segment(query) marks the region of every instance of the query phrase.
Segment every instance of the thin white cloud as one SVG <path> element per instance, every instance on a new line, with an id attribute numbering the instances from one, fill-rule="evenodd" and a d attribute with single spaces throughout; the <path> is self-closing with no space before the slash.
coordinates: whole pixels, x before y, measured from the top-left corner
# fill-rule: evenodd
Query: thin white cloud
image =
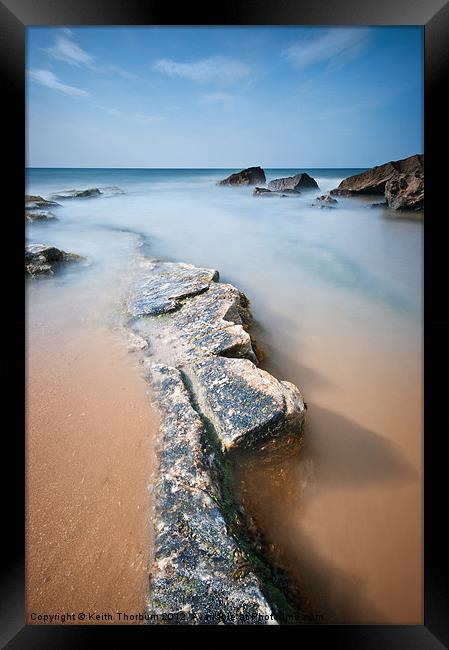
<path id="1" fill-rule="evenodd" d="M 206 93 L 200 96 L 199 102 L 203 104 L 218 104 L 229 105 L 235 101 L 235 95 L 228 93 L 224 93 L 218 92 L 216 93 Z"/>
<path id="2" fill-rule="evenodd" d="M 133 73 L 131 73 L 124 69 L 118 66 L 114 65 L 111 64 L 104 67 L 104 71 L 108 72 L 109 71 L 120 76 L 125 79 L 136 79 L 139 77 Z"/>
<path id="3" fill-rule="evenodd" d="M 198 83 L 217 83 L 230 84 L 248 76 L 251 72 L 250 67 L 240 61 L 220 56 L 215 56 L 198 60 L 194 62 L 178 62 L 166 59 L 160 59 L 153 64 L 153 69 L 163 74 L 185 78 Z"/>
<path id="4" fill-rule="evenodd" d="M 118 66 L 111 64 L 102 65 L 90 54 L 79 46 L 75 39 L 74 33 L 69 28 L 63 28 L 60 34 L 56 36 L 54 45 L 44 50 L 51 58 L 62 61 L 71 65 L 80 66 L 84 66 L 93 71 L 102 74 L 115 74 L 126 79 L 136 79 L 138 76 Z"/>
<path id="5" fill-rule="evenodd" d="M 54 45 L 45 50 L 49 56 L 55 59 L 60 60 L 72 65 L 81 65 L 92 66 L 94 63 L 94 57 L 81 48 L 73 39 L 72 32 L 68 33 L 66 29 L 63 30 L 64 35 L 57 36 Z"/>
<path id="6" fill-rule="evenodd" d="M 340 65 L 358 56 L 368 44 L 370 33 L 368 29 L 360 28 L 337 28 L 318 29 L 301 40 L 293 44 L 283 52 L 295 66 L 303 69 L 321 63 L 329 63 L 333 65 Z"/>
<path id="7" fill-rule="evenodd" d="M 71 96 L 88 96 L 91 94 L 82 89 L 76 87 L 61 83 L 53 72 L 48 70 L 38 69 L 28 71 L 28 76 L 33 82 L 45 87 L 58 91 Z"/>
<path id="8" fill-rule="evenodd" d="M 120 111 L 118 109 L 109 107 L 106 107 L 96 103 L 94 103 L 93 106 L 111 115 L 119 115 L 120 113 Z"/>
<path id="9" fill-rule="evenodd" d="M 136 118 L 140 121 L 144 123 L 149 123 L 165 121 L 167 119 L 165 116 L 161 115 L 153 114 L 154 115 L 137 113 Z"/>

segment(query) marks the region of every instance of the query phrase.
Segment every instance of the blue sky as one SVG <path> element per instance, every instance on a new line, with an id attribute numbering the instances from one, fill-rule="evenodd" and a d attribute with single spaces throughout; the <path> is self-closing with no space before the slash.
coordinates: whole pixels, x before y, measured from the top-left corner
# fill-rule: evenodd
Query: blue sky
<path id="1" fill-rule="evenodd" d="M 243 27 L 215 28 L 163 27 L 32 27 L 27 30 L 27 162 L 28 166 L 69 167 L 242 167 L 259 164 L 266 167 L 365 167 L 423 152 L 423 30 L 419 27 Z"/>

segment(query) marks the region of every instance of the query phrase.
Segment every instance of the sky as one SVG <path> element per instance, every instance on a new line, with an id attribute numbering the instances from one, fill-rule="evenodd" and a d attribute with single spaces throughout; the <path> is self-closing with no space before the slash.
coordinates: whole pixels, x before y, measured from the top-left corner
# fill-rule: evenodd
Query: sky
<path id="1" fill-rule="evenodd" d="M 254 165 L 283 168 L 306 167 L 367 167 L 423 152 L 423 28 L 415 27 L 110 27 L 32 27 L 27 29 L 26 99 L 27 115 L 27 165 L 31 167 L 160 167 L 241 168 Z"/>

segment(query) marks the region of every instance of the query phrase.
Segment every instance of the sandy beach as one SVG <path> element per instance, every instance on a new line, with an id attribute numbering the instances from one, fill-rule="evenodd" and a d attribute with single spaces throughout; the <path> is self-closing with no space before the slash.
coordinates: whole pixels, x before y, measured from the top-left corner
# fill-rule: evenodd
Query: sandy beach
<path id="1" fill-rule="evenodd" d="M 73 318 L 71 322 L 66 300 L 60 301 L 54 296 L 53 308 L 67 311 L 58 318 L 50 318 L 45 307 L 35 307 L 32 299 L 28 316 L 33 325 L 27 336 L 27 442 L 26 465 L 27 596 L 26 607 L 28 623 L 33 623 L 32 614 L 76 613 L 143 612 L 151 544 L 149 483 L 152 467 L 152 442 L 158 425 L 156 413 L 151 409 L 148 388 L 120 340 L 107 328 Z"/>

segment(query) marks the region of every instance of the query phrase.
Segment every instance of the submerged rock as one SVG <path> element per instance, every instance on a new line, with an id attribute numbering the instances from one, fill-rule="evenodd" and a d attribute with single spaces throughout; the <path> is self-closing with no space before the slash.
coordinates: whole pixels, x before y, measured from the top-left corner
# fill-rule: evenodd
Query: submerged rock
<path id="1" fill-rule="evenodd" d="M 155 495 L 155 558 L 151 571 L 150 590 L 147 607 L 152 623 L 273 623 L 297 611 L 278 583 L 279 579 L 259 551 L 242 510 L 232 496 L 230 456 L 237 452 L 252 455 L 260 462 L 274 454 L 284 455 L 298 449 L 302 442 L 306 407 L 298 389 L 288 382 L 280 381 L 259 368 L 249 332 L 251 317 L 248 299 L 233 285 L 218 282 L 218 271 L 188 265 L 143 259 L 139 261 L 126 309 L 131 317 L 128 326 L 143 351 L 144 363 L 162 414 L 158 456 L 159 464 Z M 176 619 L 163 619 L 166 612 L 179 613 Z"/>
<path id="2" fill-rule="evenodd" d="M 386 201 L 382 202 L 375 202 L 368 206 L 370 208 L 384 208 L 388 207 L 388 205 Z"/>
<path id="3" fill-rule="evenodd" d="M 100 190 L 101 194 L 109 196 L 118 195 L 123 195 L 126 193 L 120 187 L 116 186 L 104 186 L 106 187 L 101 187 Z"/>
<path id="4" fill-rule="evenodd" d="M 300 196 L 300 192 L 296 190 L 286 189 L 281 192 L 276 191 L 263 188 L 256 187 L 252 193 L 253 196 L 265 196 L 286 198 L 292 197 L 296 197 Z"/>
<path id="5" fill-rule="evenodd" d="M 72 189 L 52 194 L 51 197 L 53 199 L 60 200 L 64 200 L 78 198 L 85 198 L 98 197 L 103 193 L 97 188 L 88 188 L 90 189 L 80 190 Z"/>
<path id="6" fill-rule="evenodd" d="M 338 202 L 337 200 L 328 195 L 322 195 L 316 198 L 317 204 L 321 207 L 327 207 L 332 205 L 336 205 Z"/>
<path id="7" fill-rule="evenodd" d="M 258 183 L 262 184 L 266 184 L 266 178 L 264 170 L 260 167 L 250 167 L 239 172 L 231 174 L 230 176 L 218 182 L 219 185 L 257 185 Z"/>
<path id="8" fill-rule="evenodd" d="M 25 274 L 31 276 L 54 273 L 58 265 L 65 262 L 79 262 L 86 259 L 73 253 L 68 253 L 53 246 L 41 244 L 32 244 L 25 247 Z"/>
<path id="9" fill-rule="evenodd" d="M 293 176 L 275 179 L 268 183 L 268 188 L 273 191 L 283 191 L 291 190 L 298 193 L 302 190 L 320 189 L 315 180 L 305 172 Z"/>
<path id="10" fill-rule="evenodd" d="M 300 196 L 301 192 L 299 190 L 291 189 L 287 189 L 289 188 L 282 190 L 282 194 L 281 192 L 273 192 L 276 194 L 282 197 L 289 197 L 287 198 L 293 197 L 291 198 Z"/>
<path id="11" fill-rule="evenodd" d="M 25 207 L 27 211 L 44 208 L 57 207 L 61 205 L 54 201 L 45 199 L 38 195 L 25 195 Z"/>
<path id="12" fill-rule="evenodd" d="M 252 195 L 255 196 L 261 196 L 259 195 L 266 196 L 275 196 L 276 194 L 270 190 L 265 188 L 259 187 L 257 187 L 253 190 Z"/>
<path id="13" fill-rule="evenodd" d="M 41 210 L 35 209 L 37 210 L 25 210 L 25 221 L 29 222 L 33 222 L 40 221 L 38 222 L 54 221 L 58 221 L 58 218 L 54 214 L 47 210 Z"/>
<path id="14" fill-rule="evenodd" d="M 140 351 L 148 349 L 149 346 L 147 341 L 141 337 L 135 334 L 134 332 L 126 331 L 127 343 L 127 348 L 128 352 L 133 352 Z"/>
<path id="15" fill-rule="evenodd" d="M 338 188 L 331 190 L 331 195 L 351 196 L 359 194 L 366 195 L 384 194 L 389 207 L 396 209 L 422 209 L 424 204 L 424 155 L 415 155 L 398 161 L 392 161 L 380 166 L 376 166 L 362 173 L 349 177 L 341 182 Z"/>

